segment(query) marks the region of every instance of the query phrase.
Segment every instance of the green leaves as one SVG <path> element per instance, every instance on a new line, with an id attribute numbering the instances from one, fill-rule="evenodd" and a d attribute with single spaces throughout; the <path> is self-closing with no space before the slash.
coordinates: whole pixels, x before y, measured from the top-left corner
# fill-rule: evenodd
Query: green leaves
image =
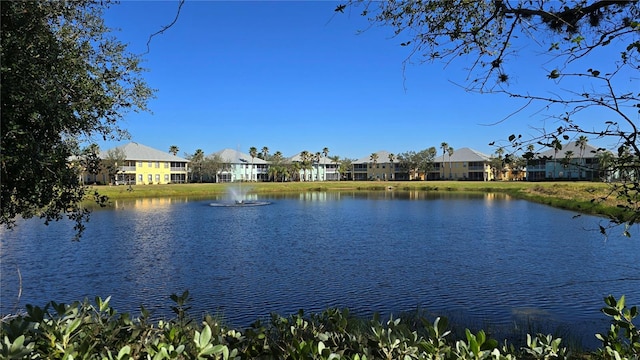
<path id="1" fill-rule="evenodd" d="M 561 339 L 541 334 L 527 335 L 526 346 L 518 351 L 506 344 L 502 348 L 482 330 L 474 334 L 466 328 L 463 339 L 445 339 L 451 332 L 446 318 L 435 318 L 432 322 L 423 317 L 409 318 L 392 318 L 382 323 L 377 315 L 368 321 L 350 317 L 347 310 L 328 309 L 321 313 L 307 316 L 301 311 L 286 318 L 273 314 L 269 325 L 264 326 L 258 321 L 244 331 L 227 328 L 209 316 L 199 325 L 171 320 L 149 325 L 142 317 L 131 321 L 128 314 L 115 316 L 116 312 L 97 297 L 95 306 L 87 302 L 68 305 L 51 303 L 43 309 L 30 307 L 31 315 L 15 317 L 2 322 L 0 357 L 8 359 L 36 358 L 59 359 L 77 358 L 118 360 L 141 359 L 244 359 L 267 358 L 310 359 L 479 359 L 512 360 L 518 357 L 541 360 L 566 358 L 570 356 Z M 595 335 L 604 345 L 597 353 L 603 358 L 612 359 L 637 358 L 640 351 L 640 335 L 632 320 L 638 316 L 638 307 L 627 308 L 624 296 L 617 299 L 610 295 L 605 300 L 604 314 L 614 319 L 607 333 Z"/>
<path id="2" fill-rule="evenodd" d="M 33 348 L 33 343 L 25 345 L 25 335 L 21 335 L 11 342 L 8 337 L 4 336 L 2 344 L 1 353 L 3 358 L 8 359 L 21 359 L 26 357 L 32 352 Z"/>
<path id="3" fill-rule="evenodd" d="M 623 295 L 618 299 L 609 294 L 604 300 L 606 306 L 601 309 L 603 313 L 611 318 L 611 323 L 610 328 L 607 334 L 596 334 L 596 338 L 601 341 L 603 346 L 599 351 L 600 354 L 609 358 L 633 357 L 637 358 L 640 354 L 640 329 L 632 322 L 638 315 L 638 310 L 636 306 L 629 308 L 625 307 L 625 296 Z"/>
<path id="4" fill-rule="evenodd" d="M 71 165 L 69 159 L 79 154 L 77 139 L 88 138 L 119 139 L 126 132 L 117 124 L 129 110 L 146 110 L 146 102 L 153 94 L 142 79 L 143 69 L 139 67 L 140 58 L 127 52 L 125 45 L 119 42 L 110 34 L 101 17 L 107 2 L 80 0 L 71 2 L 8 2 L 2 4 L 1 43 L 2 120 L 0 127 L 2 152 L 0 156 L 1 168 L 0 201 L 3 205 L 0 214 L 0 225 L 11 226 L 17 217 L 41 216 L 45 223 L 66 217 L 76 222 L 75 228 L 80 236 L 89 213 L 79 205 L 84 198 L 86 189 L 79 178 L 80 164 Z M 94 165 L 87 162 L 89 171 L 98 171 Z"/>

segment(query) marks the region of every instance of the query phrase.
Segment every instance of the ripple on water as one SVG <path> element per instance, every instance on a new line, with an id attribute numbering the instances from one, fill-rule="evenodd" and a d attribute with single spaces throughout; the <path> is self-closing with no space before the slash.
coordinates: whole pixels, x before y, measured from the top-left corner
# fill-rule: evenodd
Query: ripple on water
<path id="1" fill-rule="evenodd" d="M 245 326 L 274 312 L 287 315 L 303 309 L 308 313 L 331 307 L 348 307 L 352 313 L 367 316 L 377 311 L 384 316 L 420 309 L 432 314 L 445 314 L 459 320 L 511 330 L 517 321 L 539 320 L 552 327 L 567 324 L 584 332 L 584 338 L 593 338 L 593 333 L 606 330 L 606 320 L 599 312 L 603 296 L 626 294 L 630 304 L 640 304 L 640 261 L 640 248 L 626 239 L 609 238 L 606 242 L 596 234 L 582 230 L 596 227 L 600 219 L 585 216 L 572 221 L 572 213 L 521 201 L 475 197 L 422 198 L 414 201 L 395 193 L 396 200 L 369 198 L 358 195 L 332 195 L 319 193 L 308 197 L 269 199 L 271 206 L 219 209 L 211 208 L 211 201 L 133 205 L 116 210 L 95 212 L 80 243 L 72 242 L 72 224 L 62 222 L 43 227 L 36 221 L 21 222 L 15 230 L 1 232 L 0 272 L 2 276 L 1 313 L 12 311 L 19 284 L 15 270 L 22 272 L 22 306 L 27 303 L 41 305 L 50 300 L 66 302 L 94 296 L 111 297 L 117 311 L 138 313 L 141 304 L 160 317 L 172 316 L 170 294 L 190 290 L 192 314 L 217 313 L 236 326 Z M 613 258 L 620 266 L 610 266 Z"/>

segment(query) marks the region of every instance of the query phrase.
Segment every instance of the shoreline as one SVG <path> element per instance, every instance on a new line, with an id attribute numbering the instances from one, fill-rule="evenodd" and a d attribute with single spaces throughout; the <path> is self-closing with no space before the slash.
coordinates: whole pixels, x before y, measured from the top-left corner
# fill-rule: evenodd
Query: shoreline
<path id="1" fill-rule="evenodd" d="M 243 187 L 248 194 L 271 194 L 276 193 L 338 191 L 399 191 L 462 192 L 503 193 L 513 197 L 586 214 L 610 217 L 624 216 L 624 211 L 617 206 L 624 203 L 610 195 L 611 184 L 597 182 L 528 182 L 524 181 L 510 182 L 435 181 L 324 181 L 322 182 L 283 182 L 202 183 L 155 185 L 120 185 L 116 186 L 102 185 L 88 185 L 88 194 L 96 191 L 101 195 L 105 195 L 111 200 L 168 197 L 198 197 L 227 194 L 230 187 Z M 87 202 L 92 202 L 89 195 Z"/>

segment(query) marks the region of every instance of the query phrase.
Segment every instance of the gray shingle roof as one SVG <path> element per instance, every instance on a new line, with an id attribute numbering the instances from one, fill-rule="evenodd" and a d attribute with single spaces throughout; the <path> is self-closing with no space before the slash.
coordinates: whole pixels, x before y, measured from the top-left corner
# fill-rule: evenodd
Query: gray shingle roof
<path id="1" fill-rule="evenodd" d="M 444 162 L 479 162 L 488 161 L 490 158 L 490 156 L 475 150 L 465 147 L 466 148 L 455 149 L 450 159 L 448 154 L 445 154 L 444 158 Z M 440 151 L 434 160 L 434 162 L 443 162 L 442 152 Z"/>
<path id="2" fill-rule="evenodd" d="M 126 160 L 135 161 L 151 161 L 188 162 L 190 161 L 170 153 L 161 151 L 135 142 L 131 142 L 117 147 L 113 149 L 119 149 L 124 152 Z M 101 159 L 107 159 L 109 150 L 105 151 L 101 151 L 99 155 Z"/>
<path id="3" fill-rule="evenodd" d="M 252 159 L 250 155 L 236 150 L 230 149 L 224 149 L 214 153 L 216 155 L 220 156 L 224 162 L 232 164 L 239 164 L 243 163 L 252 164 L 250 163 L 257 164 L 267 164 L 268 162 L 264 160 L 257 157 Z"/>
<path id="4" fill-rule="evenodd" d="M 567 151 L 572 151 L 572 158 L 580 158 L 580 147 L 576 145 L 575 141 L 573 141 L 562 145 L 562 149 L 555 155 L 553 148 L 538 154 L 540 157 L 559 158 L 564 158 Z M 583 158 L 592 158 L 596 157 L 596 148 L 586 143 L 583 153 Z"/>
<path id="5" fill-rule="evenodd" d="M 381 150 L 374 153 L 378 155 L 377 163 L 389 163 L 389 158 L 390 152 L 383 150 Z M 358 164 L 366 163 L 370 163 L 372 162 L 371 158 L 371 154 L 369 155 L 361 158 L 353 162 L 353 163 Z M 397 163 L 398 161 L 394 155 L 394 163 Z"/>
<path id="6" fill-rule="evenodd" d="M 327 157 L 321 154 L 320 160 L 319 164 L 333 164 L 333 161 Z M 295 155 L 288 158 L 289 161 L 296 162 L 301 162 L 302 160 L 301 153 L 299 153 Z M 315 164 L 316 160 L 315 153 L 312 153 L 313 161 Z"/>

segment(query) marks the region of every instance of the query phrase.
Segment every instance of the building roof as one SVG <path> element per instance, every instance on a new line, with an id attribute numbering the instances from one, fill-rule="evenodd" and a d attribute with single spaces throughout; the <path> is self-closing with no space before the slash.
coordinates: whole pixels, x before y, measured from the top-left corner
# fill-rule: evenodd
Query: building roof
<path id="1" fill-rule="evenodd" d="M 389 158 L 390 152 L 383 150 L 381 150 L 374 153 L 378 155 L 377 163 L 389 163 Z M 353 161 L 353 163 L 358 164 L 366 163 L 370 163 L 372 162 L 371 158 L 371 154 L 368 156 L 366 156 L 356 160 L 357 161 Z M 396 156 L 394 156 L 394 158 L 393 162 L 395 163 L 399 162 Z"/>
<path id="2" fill-rule="evenodd" d="M 189 162 L 189 160 L 180 157 L 167 152 L 164 152 L 135 142 L 131 142 L 124 145 L 118 146 L 112 149 L 105 151 L 101 151 L 99 155 L 100 159 L 106 159 L 110 150 L 119 149 L 124 152 L 126 160 L 135 161 L 142 161 L 185 162 Z"/>
<path id="3" fill-rule="evenodd" d="M 255 157 L 252 159 L 250 155 L 239 151 L 227 148 L 214 153 L 216 155 L 220 156 L 224 162 L 232 164 L 240 164 L 244 163 L 251 164 L 266 164 L 269 162 L 257 157 Z"/>
<path id="4" fill-rule="evenodd" d="M 325 165 L 329 164 L 333 164 L 333 161 L 329 158 L 321 154 L 320 160 L 319 163 Z M 302 162 L 301 152 L 295 155 L 288 158 L 289 161 L 294 162 Z M 313 162 L 316 163 L 315 153 L 310 153 L 313 157 Z"/>
<path id="5" fill-rule="evenodd" d="M 535 155 L 537 155 L 540 157 L 557 158 L 565 158 L 567 152 L 572 150 L 572 158 L 580 158 L 581 151 L 579 146 L 577 146 L 575 141 L 573 141 L 562 145 L 562 149 L 555 153 L 553 148 Z M 597 153 L 597 148 L 590 145 L 586 143 L 582 156 L 585 158 L 595 158 Z"/>
<path id="6" fill-rule="evenodd" d="M 444 162 L 480 162 L 489 161 L 490 156 L 470 148 L 465 147 L 458 149 L 454 149 L 454 151 L 450 158 L 447 153 L 444 157 Z M 442 152 L 434 159 L 434 162 L 443 162 Z"/>

